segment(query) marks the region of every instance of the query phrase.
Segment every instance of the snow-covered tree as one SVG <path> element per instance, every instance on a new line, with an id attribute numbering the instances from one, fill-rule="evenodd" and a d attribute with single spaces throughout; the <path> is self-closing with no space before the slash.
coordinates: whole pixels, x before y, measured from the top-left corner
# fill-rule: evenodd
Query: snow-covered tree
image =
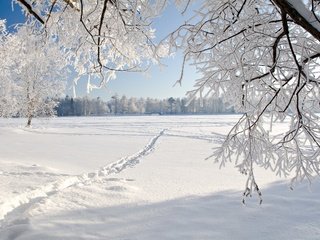
<path id="1" fill-rule="evenodd" d="M 172 115 L 173 111 L 173 108 L 175 103 L 175 99 L 173 97 L 169 97 L 171 98 L 168 98 L 168 102 L 170 107 L 170 112 Z"/>
<path id="2" fill-rule="evenodd" d="M 128 105 L 129 113 L 135 114 L 138 113 L 138 109 L 136 104 L 137 100 L 136 98 L 130 98 L 128 102 Z"/>
<path id="3" fill-rule="evenodd" d="M 0 76 L 0 116 L 5 117 L 10 117 L 14 114 L 14 110 L 17 105 L 16 98 L 15 100 L 14 96 L 16 89 L 16 85 L 9 76 L 9 71 L 8 62 L 10 57 L 10 53 L 7 51 L 5 51 L 5 47 L 7 39 L 10 37 L 6 29 L 6 21 L 4 20 L 0 20 L 0 57 L 1 55 L 0 61 L 1 71 L 2 69 Z"/>
<path id="4" fill-rule="evenodd" d="M 58 102 L 54 100 L 64 92 L 64 83 L 65 77 L 64 70 L 65 66 L 56 48 L 46 46 L 43 32 L 38 32 L 34 29 L 27 26 L 20 26 L 16 33 L 8 36 L 1 46 L 1 50 L 5 55 L 5 61 L 0 67 L 2 74 L 0 83 L 3 87 L 0 94 L 2 99 L 6 98 L 8 101 L 1 101 L 1 116 L 9 116 L 15 115 L 27 117 L 27 126 L 30 126 L 32 118 L 39 116 L 50 116 L 54 114 L 54 108 Z"/>
<path id="5" fill-rule="evenodd" d="M 316 113 L 319 112 L 320 54 L 320 2 L 312 0 L 209 0 L 204 2 L 201 8 L 197 10 L 195 17 L 171 34 L 171 42 L 175 48 L 184 48 L 184 64 L 189 61 L 196 66 L 202 77 L 196 81 L 195 90 L 188 92 L 192 96 L 199 95 L 203 97 L 213 94 L 218 97 L 223 96 L 225 100 L 234 106 L 236 111 L 244 113 L 238 123 L 233 127 L 222 146 L 215 151 L 213 155 L 222 165 L 229 161 L 235 161 L 240 171 L 248 176 L 244 196 L 251 195 L 254 190 L 261 194 L 255 179 L 253 169 L 255 164 L 270 169 L 282 175 L 288 175 L 290 171 L 295 173 L 293 182 L 306 178 L 310 180 L 314 174 L 320 174 L 320 131 L 319 119 Z M 290 119 L 290 127 L 277 136 L 271 136 L 270 129 L 266 128 L 265 122 L 273 124 L 284 119 Z M 183 77 L 183 70 L 181 76 L 180 82 Z"/>
<path id="6" fill-rule="evenodd" d="M 128 101 L 127 97 L 124 95 L 123 95 L 120 100 L 119 103 L 119 109 L 120 107 L 119 111 L 121 114 L 125 114 L 128 113 L 129 108 Z"/>

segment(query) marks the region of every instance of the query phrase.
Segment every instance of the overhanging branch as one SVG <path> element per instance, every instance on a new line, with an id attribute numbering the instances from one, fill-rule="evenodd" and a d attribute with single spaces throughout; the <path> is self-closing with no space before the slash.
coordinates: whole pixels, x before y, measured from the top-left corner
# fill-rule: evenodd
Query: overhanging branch
<path id="1" fill-rule="evenodd" d="M 320 28 L 320 24 L 319 23 L 319 28 L 317 28 L 301 14 L 301 10 L 300 12 L 289 3 L 288 0 L 272 0 L 280 9 L 292 18 L 295 23 L 299 25 L 307 31 L 314 37 L 319 41 L 320 41 L 320 32 L 318 29 Z"/>
<path id="2" fill-rule="evenodd" d="M 36 18 L 40 23 L 44 25 L 45 23 L 45 21 L 34 11 L 32 7 L 27 1 L 23 0 L 17 0 L 17 2 L 19 2 L 21 4 L 28 10 L 29 14 L 30 14 Z"/>

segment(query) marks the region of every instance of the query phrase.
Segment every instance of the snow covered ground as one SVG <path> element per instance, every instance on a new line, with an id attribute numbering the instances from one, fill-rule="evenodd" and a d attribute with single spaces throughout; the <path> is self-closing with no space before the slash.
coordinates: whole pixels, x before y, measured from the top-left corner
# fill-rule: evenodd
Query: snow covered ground
<path id="1" fill-rule="evenodd" d="M 257 180 L 263 192 L 263 204 L 259 206 L 259 201 L 255 195 L 244 206 L 241 202 L 241 193 L 246 179 L 231 164 L 221 169 L 211 160 L 204 161 L 238 118 L 236 115 L 220 116 L 165 116 L 74 118 L 58 118 L 47 120 L 35 120 L 32 128 L 25 129 L 23 119 L 0 119 L 0 240 L 11 239 L 70 239 L 152 240 L 175 239 L 179 240 L 252 239 L 320 239 L 320 185 L 317 181 L 311 187 L 303 183 L 291 191 L 288 186 L 288 180 L 279 178 L 262 169 L 257 169 Z"/>

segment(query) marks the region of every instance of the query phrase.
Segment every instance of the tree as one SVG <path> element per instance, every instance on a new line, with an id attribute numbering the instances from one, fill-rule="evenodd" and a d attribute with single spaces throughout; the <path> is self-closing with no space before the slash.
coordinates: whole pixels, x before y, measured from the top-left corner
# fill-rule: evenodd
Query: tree
<path id="1" fill-rule="evenodd" d="M 174 105 L 176 101 L 175 100 L 173 97 L 170 97 L 168 100 L 168 101 L 170 108 L 170 114 L 174 113 L 173 112 L 173 105 Z"/>
<path id="2" fill-rule="evenodd" d="M 312 180 L 312 175 L 320 173 L 320 131 L 319 120 L 316 114 L 319 110 L 319 75 L 320 53 L 319 49 L 320 31 L 319 1 L 307 0 L 275 0 L 271 1 L 259 0 L 252 1 L 246 0 L 231 1 L 227 0 L 214 0 L 205 2 L 197 12 L 195 17 L 171 34 L 170 41 L 174 48 L 184 48 L 184 64 L 188 61 L 192 63 L 203 76 L 197 80 L 194 90 L 190 91 L 189 96 L 199 95 L 203 97 L 212 94 L 217 97 L 221 96 L 234 107 L 236 111 L 244 113 L 238 122 L 231 130 L 222 146 L 212 154 L 223 165 L 227 162 L 235 159 L 237 166 L 241 172 L 247 174 L 248 178 L 243 196 L 251 195 L 254 190 L 261 194 L 255 178 L 253 169 L 255 164 L 273 170 L 278 174 L 288 175 L 289 171 L 295 173 L 292 183 L 306 178 Z M 271 127 L 275 122 L 290 118 L 290 128 L 277 136 L 272 136 L 264 123 L 271 122 Z M 182 82 L 183 72 L 178 82 Z"/>
<path id="3" fill-rule="evenodd" d="M 72 116 L 76 115 L 75 114 L 74 100 L 72 97 L 70 100 L 70 111 Z"/>
<path id="4" fill-rule="evenodd" d="M 14 81 L 10 77 L 10 72 L 8 66 L 9 59 L 8 58 L 10 53 L 5 50 L 5 45 L 7 40 L 10 36 L 6 29 L 6 24 L 5 20 L 0 20 L 0 56 L 1 54 L 0 63 L 1 68 L 0 81 L 0 117 L 11 117 L 16 114 L 15 110 L 18 104 L 16 98 L 14 97 L 17 90 L 17 87 Z"/>
<path id="5" fill-rule="evenodd" d="M 136 101 L 136 98 L 130 98 L 128 104 L 129 113 L 134 114 L 138 113 L 138 109 L 136 103 L 137 99 Z"/>
<path id="6" fill-rule="evenodd" d="M 123 114 L 127 114 L 129 109 L 128 100 L 126 96 L 124 95 L 123 95 L 120 100 L 119 103 L 120 113 Z"/>
<path id="7" fill-rule="evenodd" d="M 106 114 L 106 106 L 104 102 L 102 101 L 100 97 L 97 97 L 96 101 L 95 102 L 95 115 L 99 115 L 98 116 Z"/>
<path id="8" fill-rule="evenodd" d="M 0 85 L 8 85 L 1 90 L 1 97 L 5 97 L 10 96 L 10 101 L 2 101 L 3 109 L 11 109 L 10 114 L 27 117 L 27 126 L 31 125 L 32 118 L 39 116 L 50 116 L 55 113 L 54 109 L 57 104 L 56 100 L 64 90 L 64 81 L 65 77 L 63 73 L 64 65 L 62 61 L 56 53 L 56 48 L 47 48 L 43 39 L 43 35 L 34 29 L 27 26 L 20 26 L 15 34 L 8 35 L 1 46 L 1 50 L 6 54 L 6 61 L 0 67 L 3 76 Z M 2 111 L 1 116 L 7 115 Z M 24 40 L 28 38 L 28 42 Z"/>
<path id="9" fill-rule="evenodd" d="M 119 112 L 119 98 L 117 94 L 116 94 L 110 98 L 114 99 L 113 100 L 111 107 L 111 110 L 110 108 L 111 112 L 113 112 L 116 116 Z"/>

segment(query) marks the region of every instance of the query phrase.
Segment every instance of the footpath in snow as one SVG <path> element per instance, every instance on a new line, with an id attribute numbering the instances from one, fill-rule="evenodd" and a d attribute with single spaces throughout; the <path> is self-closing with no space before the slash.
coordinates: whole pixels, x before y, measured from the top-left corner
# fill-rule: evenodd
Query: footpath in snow
<path id="1" fill-rule="evenodd" d="M 98 133 L 107 139 L 111 137 L 120 141 L 129 124 L 131 133 L 144 138 L 145 142 L 131 142 L 135 146 L 140 145 L 135 154 L 130 154 L 95 170 L 84 174 L 67 174 L 48 168 L 35 165 L 26 166 L 18 163 L 20 159 L 6 159 L 0 169 L 0 178 L 5 184 L 1 186 L 0 201 L 1 220 L 0 240 L 10 239 L 109 239 L 118 240 L 209 239 L 320 239 L 320 219 L 319 200 L 320 185 L 317 181 L 310 187 L 303 183 L 292 192 L 288 187 L 287 181 L 261 169 L 257 169 L 257 178 L 262 190 L 264 202 L 261 206 L 256 195 L 248 200 L 246 206 L 241 204 L 241 194 L 245 179 L 231 164 L 221 170 L 209 160 L 203 160 L 211 154 L 211 148 L 217 144 L 235 118 L 226 121 L 227 117 L 215 118 L 211 116 L 185 119 L 165 117 L 149 118 L 127 118 L 111 119 L 106 126 L 99 120 L 88 125 L 83 125 L 76 119 L 63 119 L 63 128 L 57 130 L 53 127 L 41 130 L 42 137 L 50 137 L 49 131 L 55 132 L 55 136 L 63 138 L 65 131 L 73 133 L 77 132 L 82 134 L 70 136 L 78 139 L 86 134 Z M 23 133 L 10 130 L 6 135 L 12 139 L 17 138 Z M 72 130 L 69 126 L 82 126 Z M 38 133 L 27 133 L 35 137 Z"/>
<path id="2" fill-rule="evenodd" d="M 94 182 L 99 181 L 109 175 L 113 173 L 118 173 L 129 167 L 132 167 L 139 163 L 140 159 L 150 153 L 154 148 L 154 146 L 159 137 L 162 136 L 165 130 L 162 130 L 158 135 L 154 136 L 146 146 L 135 154 L 125 157 L 94 172 L 85 173 L 77 176 L 73 176 L 67 177 L 62 180 L 56 181 L 40 187 L 30 191 L 25 192 L 6 201 L 0 205 L 0 219 L 1 227 L 4 227 L 9 224 L 4 218 L 11 212 L 16 211 L 15 215 L 20 214 L 19 209 L 23 209 L 33 204 L 37 201 L 43 201 L 43 199 L 72 186 L 85 184 L 86 185 L 91 184 Z M 10 220 L 14 222 L 16 220 Z"/>

